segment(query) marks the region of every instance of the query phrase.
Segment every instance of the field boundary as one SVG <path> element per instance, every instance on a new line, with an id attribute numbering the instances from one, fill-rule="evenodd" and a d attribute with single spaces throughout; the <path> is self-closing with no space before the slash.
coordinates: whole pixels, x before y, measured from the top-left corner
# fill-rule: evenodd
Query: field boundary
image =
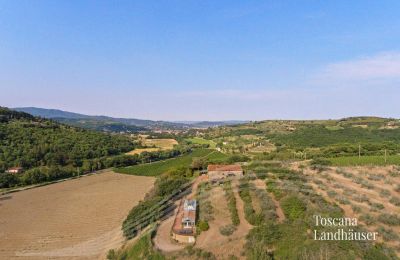
<path id="1" fill-rule="evenodd" d="M 99 174 L 109 171 L 113 171 L 113 169 L 111 168 L 106 168 L 108 169 L 104 169 L 93 172 L 88 173 L 77 176 L 70 177 L 56 180 L 42 183 L 32 185 L 28 186 L 12 188 L 8 190 L 0 192 L 0 196 L 17 192 L 28 190 L 53 184 L 59 183 L 70 180 L 77 179 L 88 176 Z"/>

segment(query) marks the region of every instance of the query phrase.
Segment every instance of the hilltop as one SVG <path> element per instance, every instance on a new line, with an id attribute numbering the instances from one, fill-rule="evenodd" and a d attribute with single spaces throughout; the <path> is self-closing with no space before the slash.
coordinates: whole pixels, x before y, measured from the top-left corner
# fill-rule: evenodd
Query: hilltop
<path id="1" fill-rule="evenodd" d="M 133 132 L 153 130 L 180 130 L 192 128 L 202 128 L 215 127 L 227 125 L 232 125 L 249 122 L 247 121 L 230 120 L 228 121 L 165 121 L 157 120 L 159 121 L 131 118 L 118 118 L 101 115 L 88 115 L 55 109 L 49 109 L 33 107 L 19 107 L 12 110 L 29 113 L 36 116 L 55 120 L 67 124 L 71 125 L 95 130 L 115 132 Z"/>

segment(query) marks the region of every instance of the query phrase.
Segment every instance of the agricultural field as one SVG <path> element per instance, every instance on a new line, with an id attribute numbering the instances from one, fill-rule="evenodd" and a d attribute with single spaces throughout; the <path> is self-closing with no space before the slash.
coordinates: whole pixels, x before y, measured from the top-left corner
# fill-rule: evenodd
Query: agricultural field
<path id="1" fill-rule="evenodd" d="M 141 145 L 145 148 L 135 148 L 135 149 L 125 154 L 130 155 L 140 154 L 144 152 L 152 152 L 170 150 L 174 148 L 174 145 L 176 145 L 179 143 L 174 139 L 151 139 L 145 138 L 148 136 L 142 136 L 144 135 L 139 136 L 139 137 Z"/>
<path id="2" fill-rule="evenodd" d="M 194 137 L 192 138 L 184 139 L 187 141 L 194 144 L 205 145 L 209 145 L 209 148 L 213 148 L 212 149 L 216 148 L 216 144 L 213 140 L 209 140 L 202 138 L 198 137 Z"/>
<path id="3" fill-rule="evenodd" d="M 146 138 L 147 136 L 143 137 L 142 135 L 140 139 L 141 145 L 145 147 L 143 148 L 137 148 L 125 154 L 130 155 L 140 154 L 144 152 L 151 152 L 165 150 L 170 150 L 174 148 L 174 145 L 178 145 L 178 142 L 174 139 L 150 139 Z"/>
<path id="4" fill-rule="evenodd" d="M 400 155 L 391 155 L 386 157 L 386 160 L 384 155 L 380 155 L 382 156 L 360 156 L 362 157 L 354 156 L 340 157 L 332 158 L 328 158 L 329 161 L 335 166 L 374 166 L 395 165 L 400 165 Z"/>
<path id="5" fill-rule="evenodd" d="M 143 145 L 148 146 L 153 146 L 158 147 L 164 150 L 171 149 L 173 149 L 174 145 L 176 145 L 179 143 L 174 139 L 150 139 L 146 138 L 143 142 Z"/>
<path id="6" fill-rule="evenodd" d="M 140 154 L 144 152 L 153 152 L 163 150 L 160 148 L 137 148 L 133 150 L 126 153 L 126 155 L 133 155 Z"/>
<path id="7" fill-rule="evenodd" d="M 211 149 L 197 149 L 192 152 L 175 158 L 169 159 L 163 161 L 159 161 L 151 163 L 137 165 L 121 168 L 116 168 L 115 170 L 116 172 L 130 174 L 144 176 L 157 176 L 170 170 L 182 167 L 187 167 L 191 165 L 193 158 L 202 158 L 210 160 L 222 160 L 228 157 L 224 154 Z"/>
<path id="8" fill-rule="evenodd" d="M 383 242 L 388 245 L 400 255 L 400 168 L 396 166 L 386 166 L 376 167 L 331 167 L 320 170 L 305 169 L 304 174 L 308 177 L 313 188 L 317 193 L 322 195 L 327 200 L 340 206 L 346 216 L 350 217 L 354 217 L 358 219 L 362 227 L 372 232 L 378 232 L 379 242 Z"/>
<path id="9" fill-rule="evenodd" d="M 212 210 L 211 210 L 204 206 L 200 207 L 200 219 L 207 222 L 209 226 L 209 229 L 201 232 L 194 247 L 211 253 L 218 259 L 222 259 L 227 256 L 241 257 L 241 253 L 243 252 L 247 234 L 252 227 L 247 221 L 244 216 L 243 206 L 243 202 L 239 199 L 237 181 L 233 185 L 229 182 L 226 182 L 230 187 L 235 204 L 231 206 L 237 211 L 238 215 L 236 216 L 237 220 L 234 225 L 231 221 L 232 217 L 230 209 L 231 204 L 228 206 L 228 197 L 222 187 L 217 185 L 208 185 L 198 196 L 199 201 L 204 203 L 204 196 L 206 196 Z M 236 248 L 235 252 L 232 252 L 232 248 Z"/>
<path id="10" fill-rule="evenodd" d="M 4 195 L 0 196 L 0 259 L 18 259 L 28 257 L 32 259 L 66 258 L 71 259 L 104 259 L 107 251 L 112 248 L 119 247 L 125 242 L 121 229 L 121 224 L 131 208 L 137 204 L 153 186 L 154 178 L 119 174 L 109 171 L 100 174 L 96 174 L 45 186 Z"/>

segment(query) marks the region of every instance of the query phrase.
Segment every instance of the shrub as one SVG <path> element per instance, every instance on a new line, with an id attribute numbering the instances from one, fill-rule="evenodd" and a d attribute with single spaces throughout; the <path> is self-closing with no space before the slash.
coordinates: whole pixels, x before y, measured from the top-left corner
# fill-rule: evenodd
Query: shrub
<path id="1" fill-rule="evenodd" d="M 209 229 L 209 225 L 207 221 L 203 220 L 200 220 L 197 225 L 200 231 L 207 231 Z"/>
<path id="2" fill-rule="evenodd" d="M 340 195 L 341 196 L 336 196 L 336 200 L 341 204 L 346 205 L 350 204 L 350 201 L 346 198 L 345 197 Z"/>
<path id="3" fill-rule="evenodd" d="M 379 215 L 378 219 L 381 223 L 389 225 L 400 225 L 400 217 L 394 214 L 390 214 L 384 213 Z"/>
<path id="4" fill-rule="evenodd" d="M 355 201 L 360 202 L 360 203 L 365 202 L 369 203 L 369 201 L 368 197 L 364 194 L 360 195 L 361 194 L 354 194 L 352 197 Z"/>
<path id="5" fill-rule="evenodd" d="M 390 175 L 389 173 L 390 176 L 395 178 L 396 177 L 400 177 L 400 172 L 398 171 L 390 171 Z"/>
<path id="6" fill-rule="evenodd" d="M 384 205 L 380 203 L 372 203 L 371 206 L 371 210 L 377 211 L 380 210 L 384 209 Z"/>
<path id="7" fill-rule="evenodd" d="M 359 219 L 364 222 L 366 223 L 364 224 L 371 225 L 375 223 L 375 218 L 372 216 L 368 214 L 364 214 L 366 215 L 361 215 Z"/>
<path id="8" fill-rule="evenodd" d="M 0 189 L 3 188 L 9 188 L 14 186 L 18 184 L 19 182 L 19 181 L 18 177 L 13 174 L 9 173 L 0 173 Z"/>
<path id="9" fill-rule="evenodd" d="M 302 217 L 306 211 L 306 207 L 304 202 L 297 197 L 293 195 L 286 197 L 281 200 L 281 205 L 285 215 L 290 220 L 294 220 Z"/>
<path id="10" fill-rule="evenodd" d="M 353 211 L 356 213 L 357 213 L 361 212 L 361 208 L 360 207 L 356 205 L 353 205 L 351 206 Z"/>
<path id="11" fill-rule="evenodd" d="M 225 192 L 225 196 L 227 200 L 228 204 L 228 208 L 230 212 L 231 216 L 231 220 L 233 225 L 237 226 L 240 224 L 240 220 L 238 214 L 238 212 L 236 206 L 236 199 L 233 193 L 230 181 L 224 183 L 224 187 L 223 187 Z"/>
<path id="12" fill-rule="evenodd" d="M 310 164 L 314 166 L 328 166 L 332 164 L 333 163 L 329 160 L 324 158 L 316 158 L 312 160 Z"/>
<path id="13" fill-rule="evenodd" d="M 391 194 L 389 190 L 383 189 L 380 191 L 380 196 L 384 198 L 386 198 L 390 196 Z"/>
<path id="14" fill-rule="evenodd" d="M 392 230 L 390 229 L 386 229 L 383 227 L 379 227 L 377 231 L 383 238 L 386 241 L 394 241 L 398 239 L 399 239 L 399 235 Z"/>
<path id="15" fill-rule="evenodd" d="M 391 203 L 396 206 L 400 206 L 400 198 L 398 197 L 393 197 L 388 201 Z"/>
<path id="16" fill-rule="evenodd" d="M 110 260 L 115 260 L 117 259 L 117 255 L 114 249 L 110 249 L 107 254 L 107 259 Z"/>
<path id="17" fill-rule="evenodd" d="M 237 228 L 233 225 L 231 224 L 227 224 L 229 225 L 221 226 L 219 229 L 220 233 L 225 236 L 229 236 L 233 234 L 233 233 L 236 229 Z"/>
<path id="18" fill-rule="evenodd" d="M 335 197 L 338 193 L 337 192 L 333 190 L 329 190 L 327 193 L 328 196 L 331 197 Z"/>

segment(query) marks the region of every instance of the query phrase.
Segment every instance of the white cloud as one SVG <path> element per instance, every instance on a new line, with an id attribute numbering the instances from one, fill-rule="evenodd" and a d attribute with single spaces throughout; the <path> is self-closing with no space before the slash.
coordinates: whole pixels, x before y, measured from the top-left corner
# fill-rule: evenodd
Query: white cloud
<path id="1" fill-rule="evenodd" d="M 317 83 L 331 83 L 344 82 L 349 83 L 370 81 L 370 83 L 375 81 L 380 83 L 396 80 L 400 80 L 400 52 L 385 52 L 373 56 L 363 57 L 351 60 L 329 64 L 317 72 L 312 78 L 312 82 Z"/>

